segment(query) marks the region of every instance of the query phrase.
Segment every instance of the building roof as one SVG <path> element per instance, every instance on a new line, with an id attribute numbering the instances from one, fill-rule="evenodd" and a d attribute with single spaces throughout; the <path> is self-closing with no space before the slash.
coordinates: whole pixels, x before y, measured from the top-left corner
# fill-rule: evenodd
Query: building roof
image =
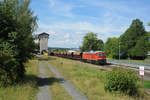
<path id="1" fill-rule="evenodd" d="M 150 50 L 147 54 L 147 56 L 150 56 Z"/>
<path id="2" fill-rule="evenodd" d="M 44 36 L 45 35 L 49 36 L 49 34 L 44 32 L 38 35 L 38 39 L 40 36 Z"/>
<path id="3" fill-rule="evenodd" d="M 82 52 L 78 49 L 70 49 L 72 50 L 68 50 L 68 52 Z"/>
<path id="4" fill-rule="evenodd" d="M 90 51 L 88 52 L 82 52 L 85 53 L 91 54 L 94 53 L 100 53 L 104 51 Z"/>
<path id="5" fill-rule="evenodd" d="M 40 34 L 39 33 L 39 37 L 41 35 L 48 35 L 49 37 L 49 34 L 44 32 Z"/>

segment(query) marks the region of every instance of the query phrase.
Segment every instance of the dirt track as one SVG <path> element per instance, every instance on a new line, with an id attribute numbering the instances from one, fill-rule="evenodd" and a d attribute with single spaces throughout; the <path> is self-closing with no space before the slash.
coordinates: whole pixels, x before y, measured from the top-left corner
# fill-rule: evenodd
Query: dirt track
<path id="1" fill-rule="evenodd" d="M 87 97 L 83 96 L 70 82 L 66 80 L 62 74 L 50 64 L 47 62 L 48 66 L 53 73 L 55 74 L 55 79 L 56 77 L 59 81 L 59 83 L 66 91 L 74 100 L 88 100 Z M 44 66 L 41 61 L 39 64 L 39 78 L 40 76 L 39 85 L 39 91 L 37 95 L 37 100 L 52 100 L 53 93 L 52 95 L 49 88 L 51 84 L 45 82 L 49 82 L 44 80 L 47 79 L 45 71 Z"/>

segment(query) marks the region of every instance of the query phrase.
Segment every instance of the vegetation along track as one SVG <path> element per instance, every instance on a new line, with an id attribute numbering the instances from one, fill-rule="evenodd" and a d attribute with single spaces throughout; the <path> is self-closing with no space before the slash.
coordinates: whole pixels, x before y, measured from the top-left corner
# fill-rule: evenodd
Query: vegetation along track
<path id="1" fill-rule="evenodd" d="M 112 70 L 112 68 L 119 67 L 121 67 L 133 70 L 137 72 L 138 75 L 139 69 L 137 66 L 138 65 L 131 66 L 134 64 L 128 65 L 130 64 L 125 64 L 119 63 L 119 60 L 118 63 L 113 63 L 112 59 L 110 63 L 110 60 L 108 60 L 106 64 L 100 64 L 102 65 L 91 63 L 90 64 L 96 65 L 93 67 L 100 67 L 105 70 Z M 144 72 L 145 72 L 144 80 L 145 79 L 146 80 L 150 80 L 150 67 L 146 66 L 146 68 Z M 82 59 L 78 58 L 74 58 L 62 57 L 63 58 L 70 59 L 78 61 L 83 62 Z M 85 62 L 83 63 L 87 63 L 89 62 Z"/>

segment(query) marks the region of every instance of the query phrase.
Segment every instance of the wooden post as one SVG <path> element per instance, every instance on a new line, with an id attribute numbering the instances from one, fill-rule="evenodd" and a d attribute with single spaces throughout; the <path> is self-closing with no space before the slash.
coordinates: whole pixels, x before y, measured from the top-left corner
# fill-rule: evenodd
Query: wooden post
<path id="1" fill-rule="evenodd" d="M 143 75 L 141 75 L 141 88 L 143 88 Z"/>
<path id="2" fill-rule="evenodd" d="M 144 71 L 144 66 L 140 66 L 139 69 L 139 73 L 141 77 L 141 88 L 143 88 L 143 83 Z"/>

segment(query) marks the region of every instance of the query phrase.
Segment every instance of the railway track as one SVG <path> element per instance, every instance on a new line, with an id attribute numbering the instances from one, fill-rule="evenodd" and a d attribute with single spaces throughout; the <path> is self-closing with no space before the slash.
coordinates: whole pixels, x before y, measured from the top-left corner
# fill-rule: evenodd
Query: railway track
<path id="1" fill-rule="evenodd" d="M 103 65 L 94 64 L 86 62 L 84 62 L 79 58 L 73 58 L 69 57 L 71 58 L 66 57 L 58 56 L 59 57 L 67 59 L 70 59 L 78 61 L 89 64 L 95 65 L 95 67 L 100 67 L 105 70 L 112 70 L 112 68 L 118 67 L 122 66 L 121 67 L 133 70 L 137 72 L 138 74 L 139 70 L 139 66 L 144 66 L 145 67 L 144 74 L 145 72 L 144 79 L 146 80 L 150 80 L 150 66 L 141 64 L 137 64 L 135 65 L 132 63 L 133 64 L 129 63 L 131 64 L 121 63 L 117 62 L 117 64 L 115 60 L 115 62 L 108 60 L 107 59 L 107 63 Z"/>

